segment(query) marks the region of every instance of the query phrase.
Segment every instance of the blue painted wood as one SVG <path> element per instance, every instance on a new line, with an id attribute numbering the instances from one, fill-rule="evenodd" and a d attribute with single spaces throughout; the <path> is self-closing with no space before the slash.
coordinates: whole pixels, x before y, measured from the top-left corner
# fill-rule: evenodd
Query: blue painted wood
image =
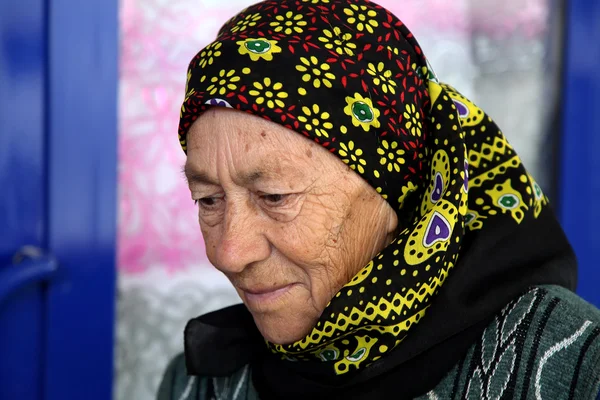
<path id="1" fill-rule="evenodd" d="M 49 169 L 48 238 L 50 251 L 60 262 L 62 279 L 57 280 L 48 288 L 48 317 L 46 351 L 45 400 L 106 400 L 112 398 L 112 392 L 115 303 L 116 170 L 118 55 L 118 0 L 55 0 L 50 2 L 49 23 L 49 94 L 48 157 Z"/>
<path id="2" fill-rule="evenodd" d="M 44 129 L 45 113 L 44 102 L 46 78 L 45 8 L 43 0 L 1 0 L 0 5 L 0 185 L 2 192 L 0 199 L 0 265 L 8 265 L 14 252 L 25 244 L 43 246 L 45 234 L 45 187 Z"/>
<path id="3" fill-rule="evenodd" d="M 6 274 L 11 263 L 13 254 L 23 245 L 45 246 L 46 217 L 45 160 L 44 148 L 46 67 L 46 12 L 44 0 L 1 0 L 0 5 L 0 187 L 2 193 L 0 197 L 0 275 Z M 45 316 L 44 304 L 45 290 L 43 284 L 18 288 L 0 306 L 0 399 L 16 399 L 43 400 L 43 367 Z"/>
<path id="4" fill-rule="evenodd" d="M 7 265 L 0 269 L 0 306 L 9 301 L 11 296 L 23 289 L 33 286 L 42 285 L 46 285 L 51 278 L 57 275 L 58 266 L 55 260 L 50 257 L 45 256 L 38 259 L 27 260 L 18 264 Z"/>
<path id="5" fill-rule="evenodd" d="M 6 303 L 0 306 L 0 399 L 16 399 L 43 400 L 44 365 L 43 361 L 44 347 L 45 316 L 44 305 L 45 295 L 43 287 L 37 286 L 31 286 L 14 293 Z"/>
<path id="6" fill-rule="evenodd" d="M 561 146 L 560 211 L 561 221 L 573 245 L 579 260 L 580 274 L 578 294 L 600 307 L 600 263 L 598 259 L 600 246 L 600 94 L 600 2 L 596 0 L 573 0 L 567 2 L 567 29 L 564 85 L 563 130 Z"/>

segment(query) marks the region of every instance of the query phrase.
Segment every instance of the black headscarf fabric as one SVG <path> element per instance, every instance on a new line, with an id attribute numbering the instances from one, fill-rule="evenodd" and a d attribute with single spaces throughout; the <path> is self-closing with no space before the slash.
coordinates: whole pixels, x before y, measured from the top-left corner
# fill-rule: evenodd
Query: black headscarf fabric
<path id="1" fill-rule="evenodd" d="M 253 364 L 254 380 L 263 398 L 316 396 L 351 391 L 354 397 L 373 385 L 394 388 L 402 381 L 405 393 L 418 393 L 436 383 L 470 345 L 494 313 L 528 287 L 538 284 L 558 284 L 574 289 L 577 268 L 572 251 L 541 190 L 492 119 L 452 87 L 438 81 L 415 38 L 401 21 L 379 5 L 363 0 L 287 0 L 262 2 L 246 9 L 224 25 L 215 41 L 198 53 L 189 66 L 185 101 L 180 112 L 179 140 L 185 151 L 188 129 L 207 107 L 222 106 L 244 111 L 278 123 L 322 145 L 365 179 L 397 212 L 400 228 L 397 237 L 335 295 L 308 336 L 290 345 L 265 344 L 242 305 L 192 320 L 186 330 L 186 357 L 191 374 L 225 375 L 247 363 Z"/>

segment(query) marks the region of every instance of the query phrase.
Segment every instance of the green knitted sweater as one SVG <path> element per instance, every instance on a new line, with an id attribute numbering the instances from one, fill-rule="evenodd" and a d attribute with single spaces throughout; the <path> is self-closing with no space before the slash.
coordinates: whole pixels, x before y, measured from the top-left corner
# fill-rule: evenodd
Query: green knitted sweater
<path id="1" fill-rule="evenodd" d="M 480 338 L 437 386 L 417 400 L 467 399 L 471 400 L 492 399 L 596 400 L 600 389 L 600 311 L 566 289 L 554 286 L 542 286 L 533 289 L 509 304 L 496 316 Z M 183 357 L 181 354 L 170 363 L 159 389 L 157 400 L 260 400 L 252 384 L 251 373 L 248 366 L 226 378 L 188 377 Z"/>

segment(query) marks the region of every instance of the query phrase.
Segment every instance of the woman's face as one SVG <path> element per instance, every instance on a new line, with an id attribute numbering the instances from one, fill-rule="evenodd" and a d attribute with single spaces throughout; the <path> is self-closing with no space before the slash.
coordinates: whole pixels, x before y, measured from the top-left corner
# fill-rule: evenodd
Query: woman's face
<path id="1" fill-rule="evenodd" d="M 188 154 L 185 170 L 193 200 L 198 202 L 199 221 L 210 262 L 228 277 L 254 318 L 255 322 L 265 339 L 277 344 L 287 344 L 300 339 L 308 334 L 333 296 L 375 255 L 390 242 L 397 225 L 396 214 L 374 189 L 336 157 L 319 145 L 279 125 L 249 114 L 224 108 L 211 108 L 198 119 L 188 133 Z"/>

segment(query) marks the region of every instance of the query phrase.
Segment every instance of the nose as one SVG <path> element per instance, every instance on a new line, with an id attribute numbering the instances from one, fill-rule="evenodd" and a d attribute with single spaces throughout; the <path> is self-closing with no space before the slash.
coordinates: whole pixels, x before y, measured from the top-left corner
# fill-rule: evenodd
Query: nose
<path id="1" fill-rule="evenodd" d="M 250 204 L 234 203 L 227 203 L 226 208 L 222 231 L 219 239 L 216 245 L 216 250 L 214 263 L 216 268 L 227 274 L 240 273 L 247 266 L 255 262 L 259 262 L 268 258 L 271 251 L 271 246 L 264 233 L 262 217 Z"/>

